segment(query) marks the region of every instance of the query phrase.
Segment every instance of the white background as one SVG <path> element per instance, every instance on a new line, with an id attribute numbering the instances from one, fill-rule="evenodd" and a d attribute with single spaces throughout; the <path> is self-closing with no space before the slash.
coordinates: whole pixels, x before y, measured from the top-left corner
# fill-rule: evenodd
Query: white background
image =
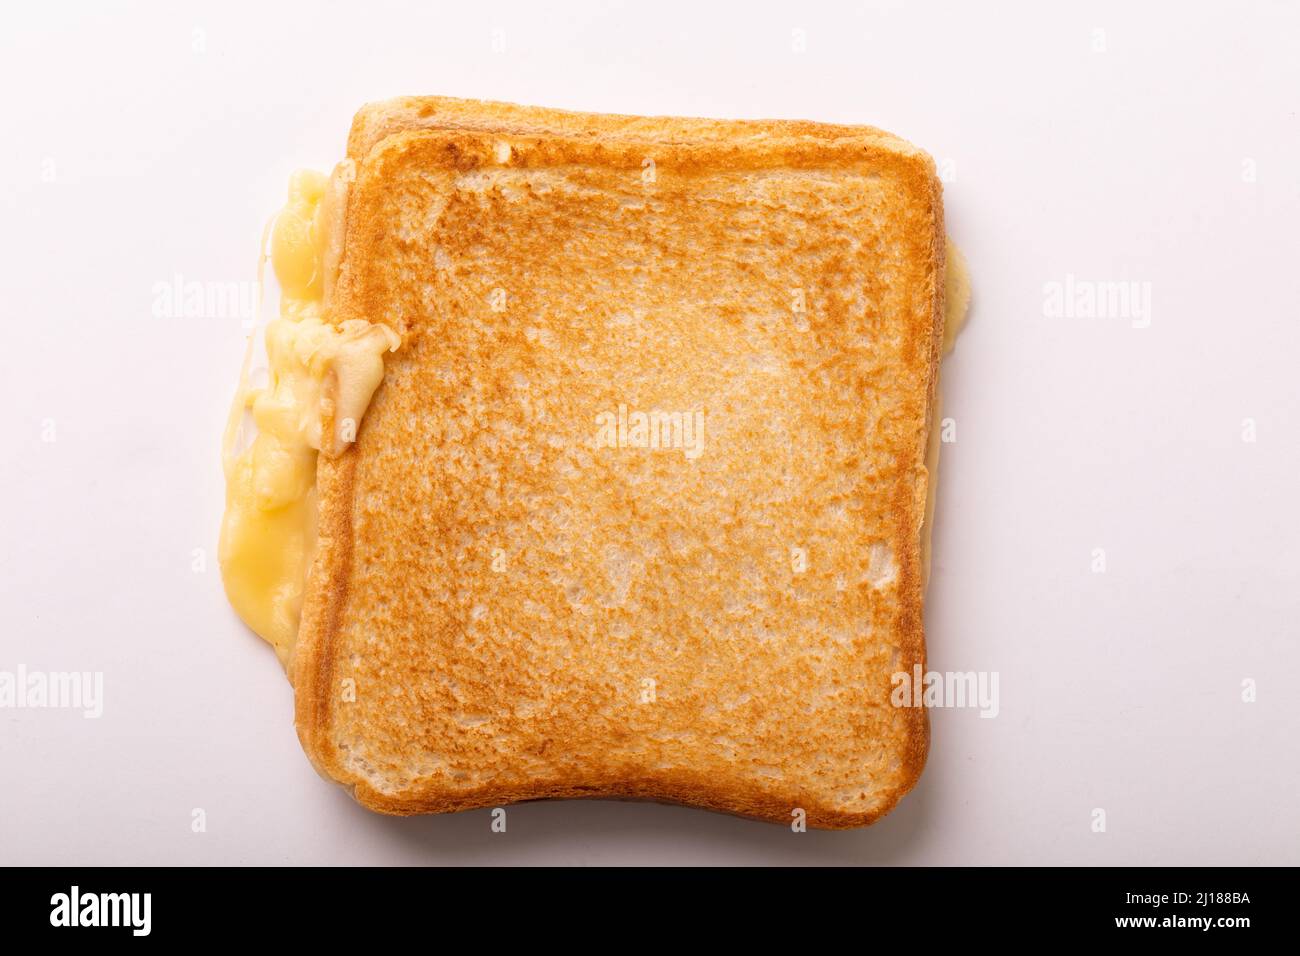
<path id="1" fill-rule="evenodd" d="M 104 672 L 104 717 L 53 710 L 0 710 L 0 863 L 1299 863 L 1300 545 L 1299 241 L 1300 201 L 1300 9 L 1293 3 L 784 4 L 633 3 L 559 11 L 541 2 L 305 5 L 140 3 L 123 13 L 15 6 L 0 38 L 4 131 L 0 144 L 0 410 L 0 667 Z M 292 730 L 291 691 L 273 655 L 227 608 L 214 555 L 223 495 L 218 443 L 245 341 L 237 318 L 155 318 L 155 283 L 251 281 L 259 233 L 296 166 L 326 169 L 341 155 L 352 112 L 370 99 L 427 92 L 588 110 L 872 123 L 910 139 L 956 170 L 945 191 L 949 230 L 969 257 L 976 291 L 971 323 L 944 369 L 945 413 L 958 421 L 958 440 L 943 451 L 927 634 L 933 668 L 1000 672 L 1001 714 L 935 711 L 930 761 L 918 786 L 886 820 L 862 832 L 807 833 L 681 808 L 612 802 L 538 803 L 511 809 L 507 834 L 490 834 L 488 811 L 402 821 L 371 815 L 312 771 Z M 1045 317 L 1044 285 L 1066 279 L 1150 282 L 1152 323 Z M 1107 832 L 1091 832 L 1093 808 L 1107 811 Z M 1092 573 L 1093 548 L 1105 548 L 1107 573 Z M 206 811 L 207 833 L 191 832 L 192 809 Z M 1258 701 L 1241 702 L 1245 678 L 1257 680 Z M 793 30 L 806 30 L 806 53 L 792 50 Z M 206 549 L 207 571 L 192 571 L 195 549 Z M 1243 442 L 1243 419 L 1254 419 L 1257 441 Z"/>

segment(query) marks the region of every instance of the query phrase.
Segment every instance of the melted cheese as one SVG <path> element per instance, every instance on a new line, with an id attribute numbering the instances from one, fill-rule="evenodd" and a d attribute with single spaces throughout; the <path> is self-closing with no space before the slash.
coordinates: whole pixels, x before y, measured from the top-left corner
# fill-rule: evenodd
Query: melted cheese
<path id="1" fill-rule="evenodd" d="M 223 452 L 227 495 L 218 554 L 227 596 L 243 620 L 274 647 L 286 667 L 296 639 L 306 579 L 316 539 L 316 469 L 318 452 L 337 457 L 353 440 L 369 401 L 384 375 L 383 354 L 400 346 L 400 337 L 386 326 L 356 319 L 333 325 L 326 314 L 337 272 L 346 195 L 355 170 L 345 161 L 330 178 L 315 172 L 298 172 L 291 178 L 288 200 L 271 229 L 270 258 L 281 288 L 280 316 L 266 326 L 267 385 L 255 388 L 248 384 L 252 339 L 226 431 Z M 241 441 L 250 419 L 257 434 L 249 441 Z M 267 259 L 264 251 L 259 266 L 259 279 Z"/>
<path id="2" fill-rule="evenodd" d="M 967 318 L 971 296 L 971 287 L 968 267 L 964 256 L 948 236 L 946 256 L 945 295 L 945 329 L 943 341 L 943 355 L 952 351 L 957 336 L 964 326 Z"/>
<path id="3" fill-rule="evenodd" d="M 966 322 L 971 298 L 971 285 L 966 259 L 948 237 L 947 246 L 945 284 L 945 322 L 942 355 L 946 356 L 954 347 L 956 338 Z M 921 553 L 923 573 L 923 587 L 928 586 L 931 564 L 931 542 L 936 496 L 942 421 L 942 392 L 937 382 L 925 462 L 928 475 L 926 504 L 922 530 Z"/>

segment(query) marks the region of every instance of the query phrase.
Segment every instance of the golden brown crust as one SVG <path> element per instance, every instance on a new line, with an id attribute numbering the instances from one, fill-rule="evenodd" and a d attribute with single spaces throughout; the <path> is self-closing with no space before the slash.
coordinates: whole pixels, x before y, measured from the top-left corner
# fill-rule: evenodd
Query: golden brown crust
<path id="1" fill-rule="evenodd" d="M 875 144 L 897 153 L 929 159 L 927 155 L 906 141 L 874 127 L 827 124 L 796 120 L 733 120 L 659 116 L 649 117 L 614 114 L 597 114 L 527 106 L 501 102 L 427 96 L 397 98 L 365 105 L 355 116 L 348 140 L 348 157 L 360 161 L 388 135 L 420 129 L 462 130 L 506 136 L 563 135 L 593 138 L 625 137 L 663 145 L 708 143 L 735 146 L 762 145 L 779 139 L 823 142 L 836 139 Z"/>
<path id="2" fill-rule="evenodd" d="M 665 800 L 787 823 L 797 807 L 816 828 L 847 828 L 878 820 L 917 781 L 929 746 L 924 708 L 888 709 L 889 675 L 925 665 L 921 539 L 928 479 L 925 462 L 942 340 L 944 241 L 940 187 L 929 156 L 890 135 L 865 127 L 603 116 L 427 97 L 367 106 L 354 121 L 348 155 L 358 162 L 335 317 L 389 322 L 405 336 L 351 450 L 320 465 L 321 538 L 308 590 L 294 667 L 297 729 L 313 764 L 375 811 L 399 814 L 451 811 L 549 797 L 624 797 Z M 812 432 L 817 461 L 788 480 L 814 497 L 792 502 L 755 497 L 786 460 L 743 408 L 710 411 L 745 440 L 691 471 L 662 457 L 645 466 L 653 480 L 706 510 L 685 522 L 633 495 L 610 493 L 610 481 L 636 481 L 640 466 L 632 457 L 584 459 L 565 418 L 556 455 L 516 427 L 511 377 L 546 381 L 546 393 L 521 400 L 571 411 L 602 386 L 577 360 L 589 356 L 647 402 L 714 383 L 718 351 L 740 341 L 765 346 L 797 391 L 789 415 Z M 620 366 L 609 343 L 568 322 L 571 309 L 625 323 L 586 276 L 609 280 L 620 303 L 642 288 L 620 274 L 647 275 L 697 298 L 713 275 L 769 306 L 782 285 L 761 269 L 809 270 L 826 311 L 810 317 L 814 354 L 782 328 L 754 330 L 745 308 L 679 306 L 681 321 L 717 314 L 724 330 L 674 325 L 668 309 L 655 332 L 680 342 L 680 365 L 668 371 L 639 352 Z M 524 537 L 516 560 L 528 594 L 502 590 L 481 566 L 487 544 L 520 544 L 500 535 L 518 511 L 496 496 L 493 483 L 538 502 L 511 527 L 565 528 L 555 496 L 577 487 L 566 512 L 607 533 L 599 547 L 571 546 L 563 568 L 542 555 L 546 542 Z M 600 591 L 609 567 L 638 562 L 642 583 L 695 590 L 704 608 L 685 612 L 650 598 L 573 603 L 571 590 Z M 801 536 L 820 542 L 829 564 L 774 591 L 778 572 L 763 562 Z M 461 456 L 452 438 L 458 389 L 473 386 L 500 434 L 456 436 L 475 456 Z M 476 302 L 497 281 L 544 302 L 493 320 Z M 673 697 L 639 709 L 626 705 L 639 666 L 669 675 Z M 654 625 L 661 648 L 611 647 L 583 615 L 611 629 Z M 654 219 L 641 216 L 634 182 L 649 155 L 669 177 L 653 190 Z M 706 620 L 760 628 L 760 644 L 709 645 Z M 771 395 L 771 382 L 736 365 L 727 381 L 748 401 Z M 523 464 L 532 455 L 589 469 L 565 480 Z M 825 249 L 855 230 L 876 261 Z M 728 604 L 752 577 L 762 613 Z M 709 493 L 750 488 L 748 503 L 709 506 Z M 688 274 L 691 247 L 729 266 Z M 741 573 L 700 557 L 719 539 Z M 339 683 L 353 679 L 361 700 L 341 704 Z M 546 271 L 562 247 L 576 271 Z M 477 360 L 483 381 L 471 383 L 456 372 Z M 614 540 L 628 540 L 631 558 L 608 558 Z M 777 522 L 767 538 L 739 519 Z M 791 636 L 809 622 L 836 635 Z M 735 224 L 754 224 L 754 245 L 741 241 Z M 646 514 L 622 524 L 613 504 Z M 824 499 L 844 530 L 829 535 Z M 858 573 L 880 544 L 883 564 Z M 804 227 L 824 236 L 818 244 L 797 240 Z M 662 558 L 679 538 L 688 557 Z M 859 389 L 863 403 L 827 400 Z M 627 235 L 620 258 L 601 251 Z M 839 440 L 841 428 L 861 435 L 860 445 Z M 628 209 L 626 234 L 609 226 Z M 420 419 L 445 407 L 447 422 Z M 803 711 L 823 697 L 837 706 Z M 754 270 L 730 260 L 753 256 Z"/>

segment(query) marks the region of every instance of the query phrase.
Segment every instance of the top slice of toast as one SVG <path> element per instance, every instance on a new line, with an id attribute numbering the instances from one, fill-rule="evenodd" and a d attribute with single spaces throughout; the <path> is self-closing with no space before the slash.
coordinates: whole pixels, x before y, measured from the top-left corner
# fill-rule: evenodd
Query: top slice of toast
<path id="1" fill-rule="evenodd" d="M 546 797 L 605 796 L 663 799 L 779 821 L 834 828 L 868 824 L 890 809 L 919 777 L 929 742 L 925 710 L 891 704 L 892 676 L 923 664 L 921 535 L 929 477 L 925 465 L 943 323 L 944 238 L 940 187 L 927 154 L 874 128 L 805 123 L 616 117 L 427 97 L 369 106 L 356 116 L 348 149 L 357 164 L 332 318 L 385 322 L 403 335 L 350 451 L 319 462 L 320 535 L 293 666 L 298 732 L 313 763 L 370 808 L 391 813 L 441 812 Z M 653 437 L 636 427 L 655 412 Z"/>

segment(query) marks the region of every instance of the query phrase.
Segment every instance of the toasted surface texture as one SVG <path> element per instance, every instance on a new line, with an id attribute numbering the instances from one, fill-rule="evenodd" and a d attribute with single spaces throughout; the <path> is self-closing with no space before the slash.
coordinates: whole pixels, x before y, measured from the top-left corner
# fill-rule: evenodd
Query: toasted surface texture
<path id="1" fill-rule="evenodd" d="M 894 137 L 865 127 L 597 116 L 427 97 L 375 105 L 357 115 L 348 149 L 357 166 L 332 320 L 384 321 L 403 335 L 350 451 L 319 463 L 320 533 L 294 665 L 298 732 L 315 765 L 376 811 L 441 812 L 546 797 L 622 796 L 681 802 L 788 823 L 799 808 L 813 827 L 866 825 L 891 808 L 919 777 L 929 741 L 924 709 L 891 706 L 891 675 L 924 664 L 921 540 L 928 478 L 925 462 L 943 322 L 944 237 L 939 186 L 928 156 Z M 606 447 L 600 415 L 635 411 L 702 412 L 705 434 L 697 458 L 680 448 Z"/>

